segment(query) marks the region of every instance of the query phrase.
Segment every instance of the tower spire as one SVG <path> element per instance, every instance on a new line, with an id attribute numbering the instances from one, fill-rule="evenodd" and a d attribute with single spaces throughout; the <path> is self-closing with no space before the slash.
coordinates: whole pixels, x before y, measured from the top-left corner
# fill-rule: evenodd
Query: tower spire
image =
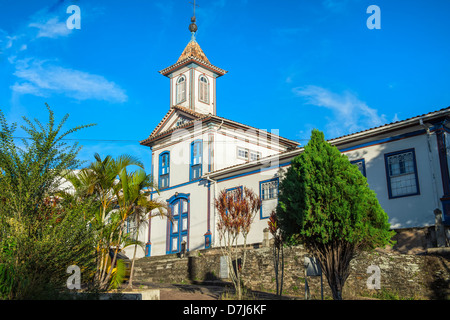
<path id="1" fill-rule="evenodd" d="M 195 35 L 198 28 L 196 24 L 195 9 L 196 5 L 198 7 L 195 2 L 195 0 L 192 0 L 194 1 L 189 3 L 193 4 L 193 15 L 191 18 L 191 23 L 189 26 L 189 30 L 191 33 L 191 41 L 195 41 Z"/>

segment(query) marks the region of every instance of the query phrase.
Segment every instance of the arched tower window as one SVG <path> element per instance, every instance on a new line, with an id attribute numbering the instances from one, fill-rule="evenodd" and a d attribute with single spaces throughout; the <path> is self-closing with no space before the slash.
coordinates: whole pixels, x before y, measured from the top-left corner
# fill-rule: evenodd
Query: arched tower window
<path id="1" fill-rule="evenodd" d="M 199 78 L 199 99 L 200 101 L 205 103 L 209 103 L 209 83 L 207 77 L 203 75 L 202 74 Z"/>
<path id="2" fill-rule="evenodd" d="M 185 101 L 186 99 L 186 79 L 184 75 L 182 75 L 177 79 L 176 90 L 176 103 L 178 104 Z"/>

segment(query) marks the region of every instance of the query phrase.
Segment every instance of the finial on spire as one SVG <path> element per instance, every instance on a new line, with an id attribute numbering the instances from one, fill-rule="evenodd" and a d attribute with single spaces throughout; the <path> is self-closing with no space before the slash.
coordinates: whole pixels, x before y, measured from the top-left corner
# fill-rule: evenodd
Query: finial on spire
<path id="1" fill-rule="evenodd" d="M 192 35 L 191 36 L 191 40 L 194 41 L 195 41 L 195 34 L 198 29 L 198 28 L 195 22 L 196 22 L 195 11 L 195 7 L 197 6 L 198 8 L 198 5 L 195 4 L 195 0 L 192 0 L 194 1 L 189 3 L 193 4 L 193 15 L 191 19 L 191 23 L 189 26 L 189 31 L 190 31 Z"/>

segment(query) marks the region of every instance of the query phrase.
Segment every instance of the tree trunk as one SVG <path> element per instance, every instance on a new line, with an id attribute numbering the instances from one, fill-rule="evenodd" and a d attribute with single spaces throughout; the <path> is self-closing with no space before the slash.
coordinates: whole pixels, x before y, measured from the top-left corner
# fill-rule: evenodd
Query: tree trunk
<path id="1" fill-rule="evenodd" d="M 319 261 L 323 272 L 331 289 L 334 300 L 342 300 L 342 292 L 350 271 L 350 262 L 354 256 L 355 246 L 347 242 L 342 241 L 340 242 L 334 242 L 317 247 L 312 252 Z"/>
<path id="2" fill-rule="evenodd" d="M 284 273 L 284 250 L 282 242 L 280 246 L 281 254 L 281 272 L 280 287 L 280 291 L 279 295 L 281 296 L 283 291 Z"/>
<path id="3" fill-rule="evenodd" d="M 132 285 L 134 269 L 135 259 L 137 248 L 137 244 L 135 244 L 134 252 L 132 262 L 130 273 L 129 283 L 128 284 L 128 288 L 132 289 Z"/>
<path id="4" fill-rule="evenodd" d="M 122 220 L 119 231 L 117 244 L 111 264 L 107 274 L 104 280 L 103 281 L 102 286 L 105 286 L 109 285 L 109 281 L 111 277 L 112 271 L 116 262 L 118 252 L 121 240 L 122 233 L 124 222 L 124 220 Z"/>

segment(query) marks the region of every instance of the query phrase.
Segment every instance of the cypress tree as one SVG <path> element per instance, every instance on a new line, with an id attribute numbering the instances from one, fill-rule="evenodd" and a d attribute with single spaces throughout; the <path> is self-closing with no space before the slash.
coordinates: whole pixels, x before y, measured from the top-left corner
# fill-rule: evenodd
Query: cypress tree
<path id="1" fill-rule="evenodd" d="M 277 207 L 277 215 L 280 227 L 286 239 L 292 244 L 301 243 L 319 262 L 333 294 L 333 299 L 342 300 L 342 291 L 350 270 L 349 265 L 355 254 L 361 250 L 367 250 L 394 244 L 391 240 L 394 232 L 390 230 L 387 215 L 380 205 L 374 192 L 369 187 L 366 179 L 355 165 L 351 164 L 346 156 L 340 153 L 338 149 L 325 141 L 323 133 L 316 129 L 312 131 L 311 138 L 301 154 L 295 157 L 280 183 L 279 192 L 279 203 Z"/>

